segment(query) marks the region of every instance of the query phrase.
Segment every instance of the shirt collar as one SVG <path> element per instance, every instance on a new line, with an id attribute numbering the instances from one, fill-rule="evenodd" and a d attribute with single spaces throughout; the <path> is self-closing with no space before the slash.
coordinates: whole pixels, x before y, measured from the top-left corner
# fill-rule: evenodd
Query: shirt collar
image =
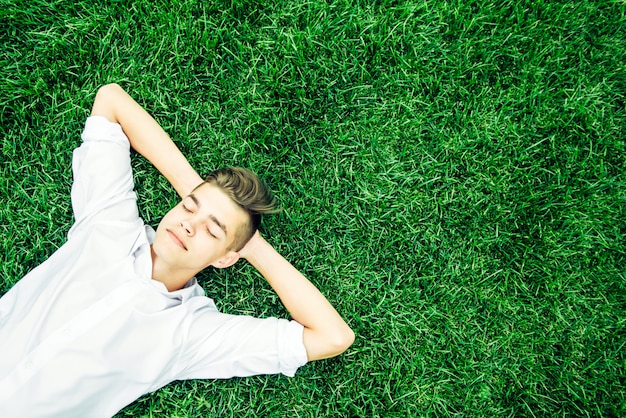
<path id="1" fill-rule="evenodd" d="M 142 259 L 140 262 L 142 271 L 140 277 L 149 279 L 152 285 L 155 287 L 168 298 L 178 300 L 182 303 L 195 296 L 204 296 L 204 291 L 198 283 L 195 277 L 189 280 L 181 289 L 174 291 L 168 291 L 165 285 L 161 282 L 152 279 L 151 275 L 152 271 L 152 262 L 150 250 L 150 246 L 154 241 L 155 235 L 155 231 L 151 226 L 146 225 L 142 234 L 143 235 L 137 242 L 141 242 L 136 251 L 141 254 L 137 254 L 136 262 Z"/>

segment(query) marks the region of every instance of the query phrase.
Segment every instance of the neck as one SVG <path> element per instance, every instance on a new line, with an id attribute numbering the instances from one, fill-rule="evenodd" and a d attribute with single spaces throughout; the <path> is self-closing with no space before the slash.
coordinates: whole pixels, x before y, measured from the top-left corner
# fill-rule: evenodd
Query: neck
<path id="1" fill-rule="evenodd" d="M 197 272 L 178 269 L 175 269 L 165 263 L 156 255 L 151 246 L 152 268 L 152 279 L 163 283 L 170 292 L 181 289 L 187 282 L 197 274 Z"/>

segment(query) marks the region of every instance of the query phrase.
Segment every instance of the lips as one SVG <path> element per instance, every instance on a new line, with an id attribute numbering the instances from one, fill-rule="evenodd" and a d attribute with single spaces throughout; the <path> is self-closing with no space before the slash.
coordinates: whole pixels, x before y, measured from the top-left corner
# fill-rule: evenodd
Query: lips
<path id="1" fill-rule="evenodd" d="M 187 248 L 182 240 L 172 231 L 168 229 L 167 231 L 170 237 L 174 242 L 177 245 L 183 249 L 187 251 Z"/>

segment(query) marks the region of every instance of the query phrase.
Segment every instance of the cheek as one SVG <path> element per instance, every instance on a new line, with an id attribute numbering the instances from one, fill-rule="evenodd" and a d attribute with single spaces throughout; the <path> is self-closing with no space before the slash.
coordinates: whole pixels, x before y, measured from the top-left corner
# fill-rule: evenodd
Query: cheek
<path id="1" fill-rule="evenodd" d="M 171 211 L 170 211 L 162 217 L 157 227 L 157 231 L 160 229 L 164 229 L 165 227 L 165 225 L 171 225 L 172 222 L 171 217 L 172 219 Z"/>
<path id="2" fill-rule="evenodd" d="M 194 245 L 196 251 L 199 257 L 205 258 L 209 258 L 213 256 L 219 252 L 220 248 L 218 243 L 213 239 L 202 234 L 196 237 Z"/>

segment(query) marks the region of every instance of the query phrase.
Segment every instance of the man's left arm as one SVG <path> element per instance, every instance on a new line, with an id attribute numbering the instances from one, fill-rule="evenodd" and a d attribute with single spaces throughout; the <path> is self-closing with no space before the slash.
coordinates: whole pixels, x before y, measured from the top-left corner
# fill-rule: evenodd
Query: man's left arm
<path id="1" fill-rule="evenodd" d="M 191 191 L 203 181 L 168 135 L 150 114 L 144 109 L 117 84 L 108 84 L 98 90 L 92 109 L 91 116 L 103 116 L 111 122 L 119 124 L 128 138 L 132 147 L 152 163 L 167 179 L 181 197 L 187 196 Z"/>
<path id="2" fill-rule="evenodd" d="M 257 232 L 241 251 L 240 256 L 246 259 L 258 270 L 273 288 L 294 320 L 304 326 L 303 341 L 309 361 L 322 359 L 336 356 L 342 353 L 354 342 L 355 334 L 330 303 L 314 285 L 299 271 L 280 254 Z"/>

